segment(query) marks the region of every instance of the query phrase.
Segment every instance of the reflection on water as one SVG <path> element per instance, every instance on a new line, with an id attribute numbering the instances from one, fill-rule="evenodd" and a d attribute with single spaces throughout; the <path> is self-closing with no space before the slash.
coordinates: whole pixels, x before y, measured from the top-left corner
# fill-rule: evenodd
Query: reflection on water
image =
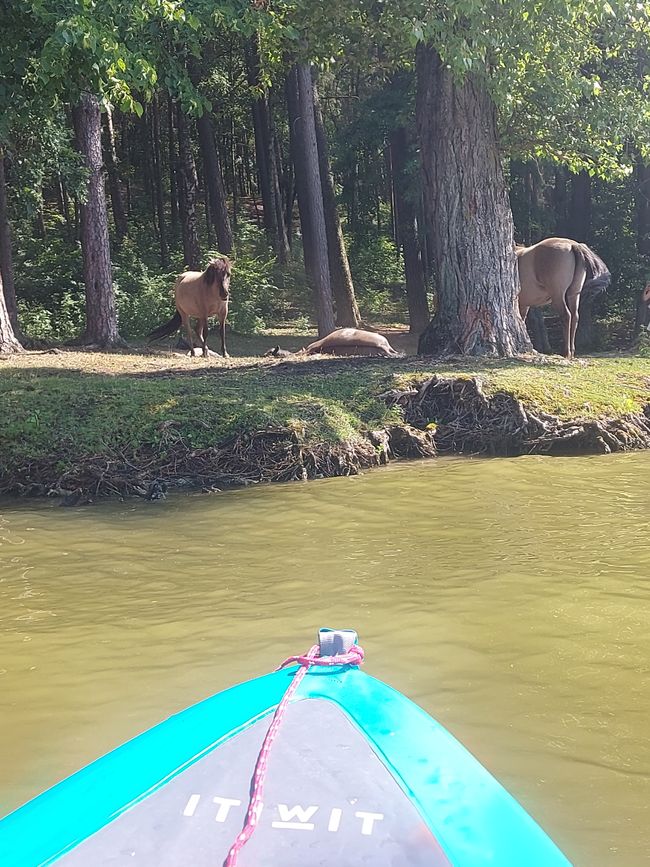
<path id="1" fill-rule="evenodd" d="M 582 459 L 451 460 L 396 466 L 360 477 L 244 490 L 216 496 L 176 496 L 164 502 L 113 504 L 70 510 L 44 503 L 5 504 L 0 517 L 0 811 L 7 810 L 158 720 L 234 682 L 267 671 L 287 655 L 307 649 L 319 624 L 357 627 L 367 654 L 367 669 L 415 699 L 459 737 L 535 816 L 577 865 L 640 865 L 650 861 L 650 677 L 648 669 L 650 634 L 650 454 Z"/>

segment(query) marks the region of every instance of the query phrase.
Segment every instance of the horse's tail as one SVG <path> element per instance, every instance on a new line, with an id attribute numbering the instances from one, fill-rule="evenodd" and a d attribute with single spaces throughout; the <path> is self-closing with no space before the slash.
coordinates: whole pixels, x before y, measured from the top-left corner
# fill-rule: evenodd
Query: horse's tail
<path id="1" fill-rule="evenodd" d="M 611 280 L 611 274 L 608 268 L 601 258 L 594 253 L 586 244 L 576 243 L 573 249 L 576 259 L 580 258 L 586 270 L 586 280 L 583 286 L 582 293 L 583 299 L 591 299 L 603 292 L 607 289 Z"/>
<path id="2" fill-rule="evenodd" d="M 150 342 L 156 340 L 158 340 L 173 334 L 178 330 L 181 324 L 181 317 L 178 311 L 176 311 L 172 318 L 168 321 L 159 326 L 147 335 Z"/>

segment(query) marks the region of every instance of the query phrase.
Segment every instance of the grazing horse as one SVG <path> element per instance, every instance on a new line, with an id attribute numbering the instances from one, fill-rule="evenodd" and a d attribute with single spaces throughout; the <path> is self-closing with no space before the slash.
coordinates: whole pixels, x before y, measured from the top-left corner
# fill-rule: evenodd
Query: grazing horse
<path id="1" fill-rule="evenodd" d="M 565 357 L 572 359 L 575 355 L 575 338 L 579 317 L 578 311 L 581 293 L 586 292 L 593 296 L 606 289 L 611 279 L 611 275 L 606 265 L 587 245 L 563 238 L 549 238 L 529 247 L 517 246 L 516 251 L 520 281 L 519 308 L 522 319 L 526 318 L 529 308 L 551 303 L 560 316 L 564 330 Z"/>
<path id="2" fill-rule="evenodd" d="M 174 288 L 176 309 L 177 311 L 171 319 L 157 328 L 148 335 L 150 342 L 173 334 L 181 325 L 185 328 L 190 349 L 190 355 L 194 354 L 193 332 L 190 319 L 194 316 L 198 321 L 197 334 L 201 342 L 203 357 L 208 358 L 208 317 L 217 316 L 220 325 L 221 349 L 223 357 L 228 357 L 225 344 L 225 327 L 230 296 L 231 263 L 227 257 L 220 257 L 211 260 L 204 272 L 186 271 L 177 278 Z"/>

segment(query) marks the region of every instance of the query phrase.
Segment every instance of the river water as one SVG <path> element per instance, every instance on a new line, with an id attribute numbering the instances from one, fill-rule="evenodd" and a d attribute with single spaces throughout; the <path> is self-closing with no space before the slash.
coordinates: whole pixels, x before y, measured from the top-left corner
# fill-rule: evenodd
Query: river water
<path id="1" fill-rule="evenodd" d="M 218 495 L 176 495 L 163 502 L 105 503 L 75 510 L 40 502 L 0 504 L 0 812 L 4 812 L 162 718 L 234 682 L 266 672 L 288 655 L 308 649 L 319 625 L 355 627 L 366 650 L 367 670 L 401 690 L 446 725 L 540 822 L 576 865 L 640 865 L 650 863 L 650 454 L 598 458 L 453 459 L 398 465 L 357 477 L 239 490 Z"/>

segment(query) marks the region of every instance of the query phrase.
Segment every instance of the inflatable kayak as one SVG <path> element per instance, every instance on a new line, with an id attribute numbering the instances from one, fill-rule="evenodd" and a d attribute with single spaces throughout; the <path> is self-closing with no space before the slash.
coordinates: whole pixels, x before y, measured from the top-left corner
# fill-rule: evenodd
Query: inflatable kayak
<path id="1" fill-rule="evenodd" d="M 528 814 L 444 728 L 403 695 L 358 669 L 363 656 L 352 630 L 321 630 L 318 643 L 303 657 L 294 657 L 280 670 L 228 689 L 166 720 L 69 777 L 0 821 L 0 864 L 4 867 L 30 867 L 55 863 L 64 867 L 222 867 L 362 867 L 444 867 L 523 867 L 557 867 L 570 863 Z"/>

